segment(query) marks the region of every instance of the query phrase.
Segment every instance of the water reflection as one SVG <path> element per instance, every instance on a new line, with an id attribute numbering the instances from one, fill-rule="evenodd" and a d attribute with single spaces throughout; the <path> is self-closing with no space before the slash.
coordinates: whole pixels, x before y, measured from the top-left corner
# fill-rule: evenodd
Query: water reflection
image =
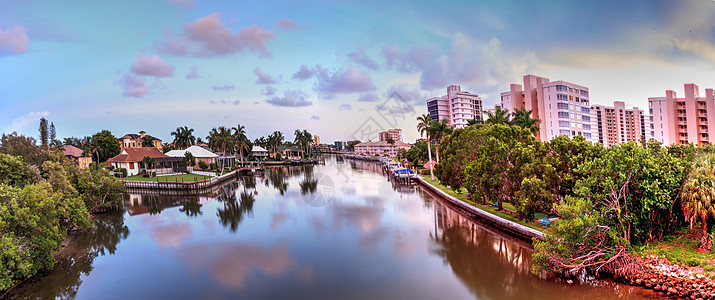
<path id="1" fill-rule="evenodd" d="M 304 171 L 304 176 L 303 180 L 299 184 L 301 190 L 301 194 L 305 195 L 315 193 L 317 189 L 318 185 L 318 180 L 314 177 L 313 166 L 305 166 Z"/>
<path id="2" fill-rule="evenodd" d="M 237 199 L 236 192 L 239 185 L 238 181 L 223 187 L 224 192 L 217 198 L 218 201 L 223 203 L 223 207 L 217 210 L 217 215 L 219 218 L 219 222 L 225 227 L 229 228 L 231 232 L 235 232 L 245 216 L 253 217 L 252 213 L 255 200 L 255 195 L 252 191 L 248 191 L 245 184 L 243 184 L 244 189 L 240 191 L 238 198 Z"/>
<path id="3" fill-rule="evenodd" d="M 66 299 L 75 297 L 79 288 L 83 282 L 81 277 L 90 275 L 94 268 L 93 263 L 98 256 L 112 255 L 116 252 L 118 244 L 129 236 L 129 229 L 125 224 L 122 210 L 94 216 L 94 224 L 92 229 L 84 232 L 74 232 L 69 235 L 67 241 L 67 246 L 61 250 L 57 256 L 57 262 L 53 270 L 46 274 L 34 277 L 28 282 L 13 290 L 8 299 L 48 299 L 57 298 Z"/>
<path id="4" fill-rule="evenodd" d="M 184 202 L 183 207 L 179 209 L 180 211 L 185 213 L 188 217 L 195 217 L 199 215 L 203 215 L 202 211 L 201 210 L 202 205 L 199 200 L 198 197 L 191 197 L 191 198 Z"/>

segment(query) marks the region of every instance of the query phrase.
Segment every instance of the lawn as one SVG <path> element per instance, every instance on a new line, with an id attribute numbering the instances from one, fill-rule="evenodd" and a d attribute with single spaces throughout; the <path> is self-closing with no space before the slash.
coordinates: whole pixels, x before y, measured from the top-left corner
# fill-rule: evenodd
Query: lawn
<path id="1" fill-rule="evenodd" d="M 712 278 L 715 278 L 715 253 L 711 252 L 700 253 L 697 249 L 700 243 L 701 234 L 699 230 L 687 230 L 686 232 L 665 237 L 659 241 L 649 242 L 643 245 L 634 247 L 634 252 L 645 257 L 652 254 L 660 257 L 664 257 L 672 263 L 686 267 L 695 267 L 699 266 L 703 268 L 705 273 Z"/>
<path id="2" fill-rule="evenodd" d="M 431 180 L 430 175 L 422 175 L 423 179 L 427 182 L 431 184 L 449 195 L 454 197 L 471 205 L 489 213 L 510 221 L 526 226 L 539 231 L 543 231 L 544 229 L 542 225 L 535 221 L 528 222 L 520 220 L 509 214 L 503 211 L 497 211 L 496 208 L 488 204 L 479 204 L 467 199 L 467 194 L 465 190 L 461 188 L 461 193 L 458 193 L 438 183 L 436 176 L 434 181 Z M 514 206 L 509 203 L 503 203 L 502 206 L 507 209 L 515 210 Z"/>
<path id="3" fill-rule="evenodd" d="M 179 174 L 177 175 L 159 176 L 151 178 L 144 177 L 141 175 L 137 175 L 125 177 L 124 180 L 133 181 L 151 181 L 156 182 L 157 180 L 163 182 L 182 182 L 199 181 L 211 178 L 208 176 L 193 174 Z"/>

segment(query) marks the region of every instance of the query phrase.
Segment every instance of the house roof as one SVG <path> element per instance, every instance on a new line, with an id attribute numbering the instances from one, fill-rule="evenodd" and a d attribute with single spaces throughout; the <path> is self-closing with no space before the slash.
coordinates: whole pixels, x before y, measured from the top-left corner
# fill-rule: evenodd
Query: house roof
<path id="1" fill-rule="evenodd" d="M 264 148 L 260 146 L 254 145 L 252 148 L 252 152 L 266 152 L 268 151 Z"/>
<path id="2" fill-rule="evenodd" d="M 83 150 L 74 146 L 70 145 L 65 145 L 63 146 L 62 146 L 64 154 L 67 156 L 71 156 L 76 158 L 84 156 L 83 155 Z"/>
<path id="3" fill-rule="evenodd" d="M 185 153 L 188 152 L 192 154 L 196 158 L 213 158 L 218 157 L 218 155 L 210 151 L 198 146 L 191 146 L 184 150 L 172 150 L 166 153 L 167 156 L 177 157 L 181 157 L 185 156 Z"/>
<path id="4" fill-rule="evenodd" d="M 119 140 L 128 139 L 140 140 L 143 138 L 138 134 L 126 134 L 120 138 L 119 139 Z M 159 139 L 150 135 L 144 135 L 151 138 L 154 140 L 162 141 Z"/>
<path id="5" fill-rule="evenodd" d="M 164 154 L 161 151 L 154 147 L 139 147 L 137 148 L 124 148 L 120 154 L 107 160 L 107 162 L 137 162 L 142 161 L 144 157 L 148 156 L 153 158 L 164 157 L 168 156 Z"/>

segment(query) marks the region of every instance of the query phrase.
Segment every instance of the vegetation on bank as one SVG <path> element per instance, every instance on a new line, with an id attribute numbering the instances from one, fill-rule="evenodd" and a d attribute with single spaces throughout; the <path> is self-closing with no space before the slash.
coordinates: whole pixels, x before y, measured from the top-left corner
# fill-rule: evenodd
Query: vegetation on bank
<path id="1" fill-rule="evenodd" d="M 122 184 L 109 175 L 108 171 L 94 163 L 89 168 L 81 170 L 61 152 L 54 142 L 45 141 L 41 144 L 51 146 L 36 146 L 33 138 L 13 134 L 3 135 L 0 147 L 0 291 L 13 286 L 16 282 L 34 275 L 41 270 L 52 268 L 55 262 L 53 255 L 61 246 L 68 231 L 75 228 L 87 228 L 90 224 L 89 212 L 108 210 L 121 205 L 121 193 L 124 189 Z"/>
<path id="2" fill-rule="evenodd" d="M 691 145 L 677 145 L 665 147 L 654 141 L 637 143 L 632 142 L 606 148 L 598 144 L 593 144 L 578 136 L 574 138 L 559 136 L 548 142 L 541 142 L 534 138 L 531 128 L 495 123 L 491 124 L 475 124 L 443 137 L 439 147 L 442 158 L 434 172 L 442 183 L 454 190 L 465 188 L 473 201 L 479 204 L 496 203 L 500 210 L 507 203 L 512 203 L 520 220 L 533 220 L 535 213 L 556 213 L 561 218 L 545 230 L 545 240 L 535 240 L 534 271 L 564 271 L 574 273 L 582 270 L 626 274 L 634 266 L 632 253 L 637 246 L 655 242 L 687 226 L 698 228 L 702 239 L 697 245 L 705 251 L 710 251 L 713 220 L 715 216 L 715 177 L 711 166 L 714 162 L 712 147 L 695 147 Z"/>

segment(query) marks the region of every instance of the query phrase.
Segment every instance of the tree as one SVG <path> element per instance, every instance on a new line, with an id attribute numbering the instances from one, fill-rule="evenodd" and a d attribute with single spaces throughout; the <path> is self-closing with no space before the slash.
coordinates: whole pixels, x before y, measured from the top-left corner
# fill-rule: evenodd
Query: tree
<path id="1" fill-rule="evenodd" d="M 512 113 L 512 124 L 529 130 L 534 134 L 539 131 L 539 126 L 540 120 L 538 119 L 531 118 L 532 110 L 527 110 L 523 107 L 518 109 Z"/>
<path id="2" fill-rule="evenodd" d="M 141 146 L 144 147 L 154 147 L 154 139 L 151 137 L 147 135 L 143 137 L 142 140 Z"/>
<path id="3" fill-rule="evenodd" d="M 145 156 L 142 161 L 145 166 L 146 171 L 150 178 L 152 173 L 148 170 L 151 168 L 152 170 L 156 163 L 156 161 L 153 157 Z"/>
<path id="4" fill-rule="evenodd" d="M 174 138 L 173 143 L 177 149 L 185 149 L 197 142 L 196 138 L 193 135 L 194 129 L 188 128 L 188 126 L 182 126 L 184 127 L 179 127 L 174 131 L 170 133 Z"/>
<path id="5" fill-rule="evenodd" d="M 499 105 L 495 105 L 494 110 L 492 111 L 483 111 L 484 114 L 487 115 L 487 120 L 484 122 L 486 123 L 494 125 L 499 124 L 509 124 L 509 114 L 508 110 L 506 110 L 502 109 Z"/>
<path id="6" fill-rule="evenodd" d="M 219 128 L 214 128 L 209 132 L 209 136 L 207 138 L 209 141 L 209 147 L 215 150 L 219 150 L 224 154 L 231 150 L 235 148 L 235 140 L 229 128 L 223 126 L 217 127 Z M 224 165 L 226 160 L 224 158 L 221 162 L 221 168 L 223 173 Z"/>
<path id="7" fill-rule="evenodd" d="M 482 119 L 480 118 L 474 118 L 476 119 L 471 119 L 467 121 L 467 125 L 469 126 L 477 124 L 482 124 L 484 123 Z"/>
<path id="8" fill-rule="evenodd" d="M 354 141 L 349 141 L 347 144 L 347 149 L 350 151 L 354 151 L 354 146 L 361 143 L 361 141 L 359 140 L 352 140 Z"/>
<path id="9" fill-rule="evenodd" d="M 96 162 L 104 162 L 108 159 L 117 155 L 121 152 L 121 147 L 120 143 L 114 135 L 110 131 L 106 130 L 102 130 L 91 137 L 90 147 L 90 151 L 93 155 Z"/>
<path id="10" fill-rule="evenodd" d="M 439 144 L 444 136 L 452 133 L 452 130 L 447 120 L 443 119 L 440 121 L 431 121 L 430 126 L 428 130 L 431 132 L 430 136 L 434 139 L 435 143 Z M 438 163 L 440 162 L 439 147 L 435 147 L 436 149 L 436 162 Z"/>
<path id="11" fill-rule="evenodd" d="M 236 143 L 236 147 L 240 154 L 241 158 L 241 164 L 244 165 L 244 152 L 248 153 L 251 149 L 251 142 L 246 136 L 245 126 L 238 124 L 236 127 L 232 128 L 234 136 Z"/>
<path id="12" fill-rule="evenodd" d="M 21 188 L 28 184 L 35 182 L 35 178 L 28 168 L 28 166 L 22 159 L 22 157 L 0 153 L 0 184 L 18 188 Z"/>
<path id="13" fill-rule="evenodd" d="M 184 156 L 183 158 L 187 165 L 190 166 L 194 166 L 196 163 L 195 156 L 194 158 L 193 154 L 187 151 Z"/>
<path id="14" fill-rule="evenodd" d="M 429 162 L 431 163 L 432 159 L 431 155 L 430 138 L 430 125 L 432 120 L 428 114 L 424 114 L 417 118 L 418 123 L 417 125 L 417 129 L 420 134 L 420 137 L 426 134 L 427 136 L 427 146 Z M 430 169 L 431 180 L 434 181 L 434 174 L 433 167 L 431 164 Z"/>
<path id="15" fill-rule="evenodd" d="M 0 153 L 2 153 L 14 156 L 19 156 L 23 157 L 23 160 L 30 165 L 40 166 L 47 156 L 47 153 L 38 147 L 34 138 L 30 137 L 26 137 L 22 135 L 18 135 L 16 131 L 11 134 L 3 134 L 0 143 Z"/>
<path id="16" fill-rule="evenodd" d="M 108 173 L 110 172 L 97 163 L 92 163 L 88 168 L 81 170 L 74 168 L 75 172 L 71 172 L 71 180 L 73 185 L 79 194 L 78 198 L 83 202 L 87 210 L 91 212 L 102 212 L 113 209 L 120 208 L 122 204 L 122 194 L 125 190 L 124 185 Z"/>
<path id="17" fill-rule="evenodd" d="M 710 251 L 712 244 L 712 240 L 708 231 L 709 220 L 715 218 L 715 187 L 715 154 L 711 153 L 703 153 L 694 161 L 693 166 L 685 181 L 681 190 L 682 208 L 686 219 L 692 228 L 698 220 L 701 222 L 702 230 L 702 235 L 700 248 Z"/>
<path id="18" fill-rule="evenodd" d="M 41 146 L 45 147 L 48 146 L 49 129 L 48 125 L 48 121 L 43 117 L 40 119 L 39 128 L 39 134 L 41 145 Z"/>
<path id="19" fill-rule="evenodd" d="M 54 143 L 54 142 L 56 139 L 56 131 L 53 121 L 50 125 L 49 130 L 49 140 L 50 144 Z"/>

